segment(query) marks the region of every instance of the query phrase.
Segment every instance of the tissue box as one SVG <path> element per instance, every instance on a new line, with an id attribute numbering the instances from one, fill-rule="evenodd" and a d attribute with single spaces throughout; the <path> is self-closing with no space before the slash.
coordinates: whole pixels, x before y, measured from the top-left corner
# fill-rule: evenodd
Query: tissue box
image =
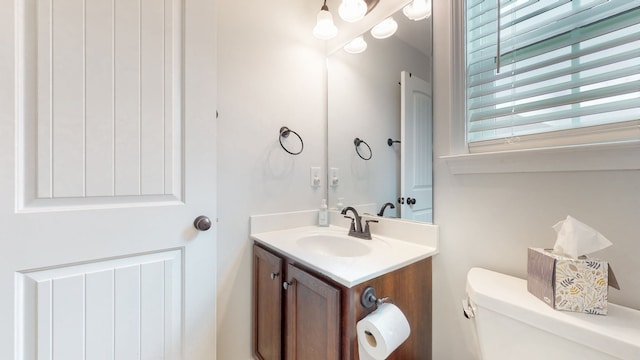
<path id="1" fill-rule="evenodd" d="M 528 291 L 555 309 L 560 310 L 606 315 L 607 311 L 608 285 L 619 289 L 615 276 L 607 261 L 591 258 L 583 258 L 575 259 L 554 254 L 551 249 L 528 248 L 528 260 L 527 287 Z"/>

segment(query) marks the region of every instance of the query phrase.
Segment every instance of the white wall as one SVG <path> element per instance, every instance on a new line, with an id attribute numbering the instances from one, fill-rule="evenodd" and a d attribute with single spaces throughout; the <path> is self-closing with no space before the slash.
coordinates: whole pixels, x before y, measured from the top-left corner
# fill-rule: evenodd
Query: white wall
<path id="1" fill-rule="evenodd" d="M 555 240 L 555 233 L 550 227 L 569 214 L 599 230 L 613 242 L 614 246 L 597 254 L 601 258 L 609 260 L 621 285 L 622 291 L 610 289 L 609 298 L 611 302 L 640 309 L 640 280 L 638 276 L 637 257 L 640 253 L 640 171 L 616 171 L 451 175 L 446 163 L 438 157 L 449 154 L 450 142 L 451 106 L 459 106 L 459 99 L 451 98 L 450 13 L 451 1 L 434 0 L 434 75 L 435 147 L 434 175 L 435 193 L 434 222 L 440 225 L 440 254 L 434 258 L 433 300 L 434 316 L 434 359 L 473 359 L 473 343 L 468 330 L 470 325 L 462 316 L 461 301 L 465 295 L 466 272 L 472 267 L 479 266 L 526 279 L 526 247 L 552 247 Z"/>
<path id="2" fill-rule="evenodd" d="M 249 237 L 249 215 L 316 208 L 325 189 L 313 190 L 308 186 L 309 166 L 325 166 L 326 138 L 325 115 L 325 74 L 322 44 L 308 35 L 322 1 L 247 1 L 219 0 L 218 87 L 220 117 L 218 121 L 218 240 L 219 244 L 218 275 L 219 288 L 218 309 L 218 359 L 249 359 L 251 355 L 251 251 Z M 569 214 L 595 227 L 612 240 L 615 245 L 600 255 L 612 262 L 623 291 L 611 290 L 610 301 L 640 309 L 640 279 L 635 265 L 640 246 L 640 171 L 572 172 L 520 174 L 450 175 L 447 164 L 438 158 L 449 153 L 449 133 L 452 99 L 450 95 L 450 0 L 434 0 L 434 49 L 435 195 L 435 222 L 440 225 L 441 253 L 434 258 L 433 325 L 434 359 L 473 359 L 472 344 L 467 322 L 461 315 L 460 301 L 464 296 L 465 276 L 470 267 L 479 266 L 522 277 L 526 271 L 526 248 L 530 246 L 552 246 L 555 232 L 549 227 Z M 305 140 L 305 152 L 295 157 L 285 154 L 277 142 L 277 131 L 284 124 L 299 132 Z"/>
<path id="3" fill-rule="evenodd" d="M 218 85 L 219 118 L 218 123 L 218 256 L 218 359 L 249 359 L 252 353 L 251 262 L 251 243 L 249 239 L 249 215 L 317 208 L 326 191 L 322 188 L 315 190 L 309 186 L 309 166 L 320 166 L 324 168 L 326 163 L 325 84 L 324 44 L 310 34 L 321 2 L 292 0 L 272 1 L 257 1 L 219 0 Z M 301 155 L 293 156 L 282 151 L 278 142 L 278 131 L 281 126 L 287 126 L 301 135 L 304 141 L 304 149 Z"/>

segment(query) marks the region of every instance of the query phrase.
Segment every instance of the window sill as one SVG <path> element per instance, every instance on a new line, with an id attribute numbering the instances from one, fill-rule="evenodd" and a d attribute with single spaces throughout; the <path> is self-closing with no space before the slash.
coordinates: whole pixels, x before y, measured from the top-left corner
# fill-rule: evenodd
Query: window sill
<path id="1" fill-rule="evenodd" d="M 640 141 L 628 141 L 622 143 L 585 145 L 497 152 L 453 155 L 439 157 L 447 162 L 450 173 L 455 175 L 462 174 L 518 173 L 535 172 L 599 171 L 632 170 L 640 170 Z"/>

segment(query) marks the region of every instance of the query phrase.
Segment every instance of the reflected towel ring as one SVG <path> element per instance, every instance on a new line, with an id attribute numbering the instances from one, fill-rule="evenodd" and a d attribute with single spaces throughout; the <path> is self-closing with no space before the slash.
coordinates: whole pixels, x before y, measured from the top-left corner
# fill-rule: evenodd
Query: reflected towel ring
<path id="1" fill-rule="evenodd" d="M 395 143 L 401 143 L 401 141 L 399 140 L 394 140 L 390 138 L 388 138 L 387 143 L 388 146 L 392 146 Z"/>
<path id="2" fill-rule="evenodd" d="M 292 130 L 285 126 L 284 126 L 280 128 L 279 133 L 279 141 L 282 148 L 288 153 L 292 155 L 298 155 L 303 151 L 304 145 L 303 141 L 300 135 L 296 132 Z M 292 133 L 296 135 L 300 141 L 301 145 L 301 149 L 297 152 L 293 152 L 287 149 L 282 142 L 282 137 L 287 138 L 290 134 L 291 133 Z"/>
<path id="3" fill-rule="evenodd" d="M 364 160 L 370 160 L 372 157 L 372 152 L 371 148 L 365 141 L 358 138 L 355 138 L 354 141 L 355 149 L 358 156 Z M 364 157 L 361 153 L 360 154 L 359 147 L 362 143 L 363 144 L 367 147 L 369 152 L 369 156 L 368 157 Z"/>

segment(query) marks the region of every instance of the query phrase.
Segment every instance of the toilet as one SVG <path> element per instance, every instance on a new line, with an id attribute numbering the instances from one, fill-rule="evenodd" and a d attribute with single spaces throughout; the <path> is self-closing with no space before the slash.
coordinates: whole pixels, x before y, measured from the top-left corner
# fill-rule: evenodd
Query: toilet
<path id="1" fill-rule="evenodd" d="M 472 268 L 467 275 L 467 300 L 463 301 L 464 313 L 473 324 L 473 331 L 477 340 L 479 359 L 486 360 L 525 360 L 529 359 L 560 360 L 598 360 L 619 359 L 640 360 L 640 311 L 609 303 L 608 308 L 608 315 L 595 315 L 555 310 L 528 292 L 526 280 L 480 268 Z"/>

